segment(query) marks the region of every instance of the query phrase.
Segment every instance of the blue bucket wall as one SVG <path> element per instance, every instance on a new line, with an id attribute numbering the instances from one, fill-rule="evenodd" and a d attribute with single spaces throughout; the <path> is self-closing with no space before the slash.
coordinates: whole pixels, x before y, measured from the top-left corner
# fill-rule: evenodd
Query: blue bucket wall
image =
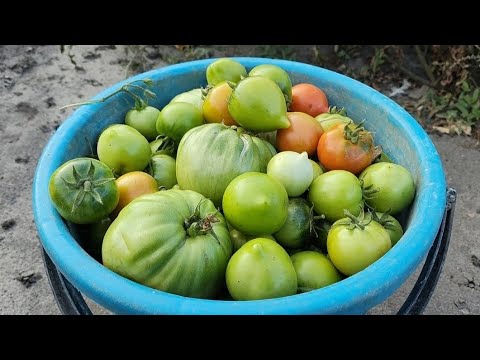
<path id="1" fill-rule="evenodd" d="M 110 271 L 94 260 L 80 247 L 51 203 L 48 192 L 48 180 L 55 169 L 67 160 L 90 153 L 89 145 L 85 138 L 94 146 L 102 130 L 110 124 L 123 122 L 124 115 L 133 103 L 126 96 L 118 95 L 104 103 L 80 107 L 61 125 L 45 147 L 37 166 L 33 186 L 33 206 L 35 223 L 43 246 L 55 264 L 70 282 L 94 301 L 116 313 L 125 314 L 362 314 L 372 307 L 386 300 L 414 271 L 426 255 L 434 239 L 440 225 L 446 202 L 446 186 L 444 173 L 440 158 L 428 135 L 408 113 L 393 101 L 371 88 L 350 78 L 328 70 L 297 62 L 259 58 L 235 58 L 249 69 L 262 63 L 272 63 L 285 69 L 291 76 L 293 83 L 307 82 L 312 83 L 324 89 L 331 105 L 345 106 L 349 116 L 357 121 L 365 120 L 366 129 L 374 132 L 376 141 L 394 161 L 404 166 L 412 172 L 417 186 L 416 198 L 404 222 L 406 229 L 403 239 L 384 256 L 365 270 L 340 282 L 319 290 L 282 298 L 246 302 L 192 299 L 162 292 L 137 284 Z M 97 95 L 94 99 L 100 99 L 118 89 L 128 81 L 150 77 L 155 83 L 153 90 L 158 98 L 150 103 L 160 108 L 167 104 L 175 95 L 206 84 L 205 69 L 214 59 L 179 64 L 150 71 L 121 82 Z"/>

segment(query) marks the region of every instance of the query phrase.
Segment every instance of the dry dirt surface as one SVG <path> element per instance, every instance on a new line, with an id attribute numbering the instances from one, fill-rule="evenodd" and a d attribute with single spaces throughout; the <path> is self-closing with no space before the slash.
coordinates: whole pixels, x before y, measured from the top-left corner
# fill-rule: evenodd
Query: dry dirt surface
<path id="1" fill-rule="evenodd" d="M 58 127 L 73 110 L 58 110 L 62 105 L 85 100 L 129 75 L 181 61 L 189 60 L 193 57 L 246 55 L 252 49 L 247 46 L 207 46 L 200 55 L 190 52 L 182 58 L 181 51 L 173 46 L 152 46 L 144 48 L 108 45 L 62 46 L 57 45 L 39 46 L 13 45 L 0 47 L 0 178 L 0 314 L 60 314 L 49 286 L 41 256 L 41 246 L 33 220 L 31 187 L 36 165 L 43 148 Z M 437 286 L 424 314 L 480 314 L 480 186 L 480 166 L 478 145 L 471 139 L 460 137 L 439 136 L 432 133 L 431 137 L 441 156 L 449 185 L 454 187 L 458 192 L 453 232 L 446 262 Z M 371 310 L 371 314 L 394 314 L 402 304 L 416 279 L 417 272 L 389 300 Z M 91 303 L 94 313 L 103 314 L 109 313 Z M 302 49 L 296 46 L 297 60 L 302 61 Z"/>

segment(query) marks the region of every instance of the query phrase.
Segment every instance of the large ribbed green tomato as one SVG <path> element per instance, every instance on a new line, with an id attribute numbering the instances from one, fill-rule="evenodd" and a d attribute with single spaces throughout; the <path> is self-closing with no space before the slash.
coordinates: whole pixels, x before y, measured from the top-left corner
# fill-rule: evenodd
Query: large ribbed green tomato
<path id="1" fill-rule="evenodd" d="M 226 282 L 228 290 L 233 299 L 238 300 L 253 300 L 275 298 L 292 295 L 296 294 L 297 288 L 297 278 L 294 266 L 287 252 L 273 240 L 264 238 L 258 238 L 249 241 L 244 245 L 231 257 L 226 270 Z"/>
<path id="2" fill-rule="evenodd" d="M 271 234 L 279 230 L 285 223 L 288 213 L 288 195 L 283 185 L 276 179 L 264 173 L 253 172 L 249 172 L 236 177 L 227 187 L 224 194 L 222 203 L 224 215 L 229 223 L 236 229 L 247 235 L 252 235 Z"/>
<path id="3" fill-rule="evenodd" d="M 128 204 L 110 226 L 105 235 L 102 247 L 103 264 L 114 272 L 139 283 L 160 290 L 184 296 L 202 298 L 213 298 L 223 286 L 226 267 L 232 253 L 232 245 L 228 229 L 223 216 L 217 210 L 211 201 L 196 192 L 183 190 L 165 190 L 139 197 Z"/>
<path id="4" fill-rule="evenodd" d="M 234 178 L 246 172 L 266 172 L 268 161 L 277 153 L 270 143 L 257 137 L 246 134 L 243 128 L 231 127 L 221 124 L 205 124 L 194 128 L 185 134 L 178 147 L 176 162 L 176 174 L 178 183 L 181 188 L 197 191 L 213 201 L 215 205 L 220 206 L 225 189 Z"/>

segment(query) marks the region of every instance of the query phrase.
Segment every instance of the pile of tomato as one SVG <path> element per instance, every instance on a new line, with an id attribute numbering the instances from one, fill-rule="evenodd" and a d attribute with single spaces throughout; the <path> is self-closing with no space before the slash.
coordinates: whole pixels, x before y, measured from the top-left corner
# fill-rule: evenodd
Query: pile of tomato
<path id="1" fill-rule="evenodd" d="M 293 84 L 288 73 L 278 66 L 265 63 L 250 70 L 232 59 L 225 58 L 211 62 L 206 71 L 207 86 L 179 94 L 160 110 L 148 104 L 148 98 L 156 97 L 148 88 L 153 80 L 146 79 L 125 85 L 122 89 L 134 98 L 136 105 L 125 114 L 124 123 L 109 126 L 102 131 L 96 143 L 96 153 L 73 159 L 61 165 L 51 176 L 49 186 L 51 199 L 56 209 L 76 233 L 85 249 L 108 269 L 143 285 L 182 296 L 213 299 L 255 300 L 288 296 L 325 287 L 363 270 L 388 252 L 402 238 L 404 231 L 397 217 L 406 213 L 415 196 L 415 184 L 411 173 L 405 168 L 393 162 L 384 153 L 362 121 L 348 117 L 345 109 L 329 105 L 328 94 L 314 84 L 304 83 Z"/>

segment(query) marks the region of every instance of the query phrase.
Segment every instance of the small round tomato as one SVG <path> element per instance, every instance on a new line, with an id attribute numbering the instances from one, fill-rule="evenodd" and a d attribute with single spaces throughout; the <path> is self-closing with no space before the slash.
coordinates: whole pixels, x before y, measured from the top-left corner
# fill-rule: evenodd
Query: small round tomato
<path id="1" fill-rule="evenodd" d="M 295 112 L 301 112 L 306 113 L 314 117 L 318 116 L 320 114 L 328 112 L 329 108 L 329 105 L 327 97 L 323 90 L 316 86 L 312 84 L 305 83 L 301 83 L 296 85 L 292 89 L 292 102 L 290 106 L 290 111 Z"/>
<path id="2" fill-rule="evenodd" d="M 116 207 L 112 213 L 112 217 L 116 217 L 122 209 L 139 196 L 156 192 L 158 191 L 158 186 L 156 180 L 150 175 L 144 172 L 138 171 L 133 171 L 119 177 L 116 181 L 117 186 L 119 190 L 119 200 Z"/>
<path id="3" fill-rule="evenodd" d="M 108 127 L 101 133 L 97 145 L 97 152 L 99 160 L 111 168 L 115 174 L 120 175 L 133 171 L 140 171 L 144 170 L 148 163 L 152 154 L 150 146 L 148 141 L 142 134 L 132 127 L 124 124 L 116 124 Z"/>
<path id="4" fill-rule="evenodd" d="M 257 172 L 248 172 L 238 176 L 229 183 L 224 193 L 222 202 L 224 215 L 228 222 L 236 229 L 247 235 L 252 235 L 271 234 L 279 230 L 285 222 L 288 212 L 288 195 L 283 185 L 276 179 L 266 174 Z"/>
<path id="5" fill-rule="evenodd" d="M 261 76 L 266 77 L 275 82 L 279 87 L 282 91 L 288 101 L 290 101 L 292 97 L 292 83 L 290 77 L 286 71 L 279 67 L 275 65 L 269 64 L 262 64 L 255 67 L 249 72 L 249 76 Z"/>
<path id="6" fill-rule="evenodd" d="M 165 106 L 161 111 L 157 119 L 156 125 L 157 131 L 160 135 L 165 135 L 173 139 L 178 144 L 183 136 L 187 131 L 204 123 L 203 115 L 195 106 L 189 103 L 177 102 L 166 104 Z"/>
<path id="7" fill-rule="evenodd" d="M 158 116 L 160 112 L 157 108 L 151 106 L 147 106 L 140 109 L 135 108 L 128 111 L 125 117 L 125 124 L 130 126 L 134 128 L 140 132 L 147 140 L 151 141 L 155 139 L 158 135 L 156 127 L 156 123 Z"/>
<path id="8" fill-rule="evenodd" d="M 391 241 L 392 247 L 400 240 L 404 233 L 401 225 L 397 219 L 387 213 L 372 212 L 373 220 L 374 220 L 384 227 L 389 235 Z"/>
<path id="9" fill-rule="evenodd" d="M 320 124 L 311 116 L 302 112 L 287 112 L 287 116 L 290 123 L 290 127 L 277 130 L 276 141 L 276 148 L 280 151 L 295 151 L 300 153 L 305 151 L 311 158 L 316 152 L 318 143 L 320 138 L 324 132 Z"/>
<path id="10" fill-rule="evenodd" d="M 363 207 L 363 195 L 360 181 L 353 173 L 343 170 L 332 170 L 321 175 L 316 178 L 311 185 L 308 195 L 308 200 L 313 204 L 315 212 L 320 215 L 324 214 L 328 221 L 333 222 L 343 218 L 345 209 L 354 215 L 358 215 Z"/>
<path id="11" fill-rule="evenodd" d="M 95 159 L 81 157 L 70 160 L 63 164 L 54 171 L 49 180 L 49 194 L 53 204 L 60 215 L 65 219 L 76 224 L 87 224 L 94 223 L 101 220 L 109 215 L 117 205 L 119 201 L 119 190 L 116 184 L 114 174 L 108 166 L 101 162 Z"/>
<path id="12" fill-rule="evenodd" d="M 309 187 L 313 180 L 313 169 L 310 163 L 306 151 L 301 154 L 291 151 L 282 151 L 273 156 L 267 164 L 267 174 L 277 179 L 286 189 L 289 197 L 296 197 L 302 195 Z"/>
<path id="13" fill-rule="evenodd" d="M 312 218 L 310 207 L 306 200 L 302 198 L 290 198 L 288 205 L 288 214 L 285 222 L 281 229 L 273 234 L 279 244 L 287 248 L 299 248 L 305 245 L 311 234 Z"/>
<path id="14" fill-rule="evenodd" d="M 228 81 L 236 83 L 240 81 L 242 77 L 247 77 L 247 72 L 244 66 L 238 62 L 234 60 L 226 58 L 222 58 L 217 60 L 213 62 L 207 67 L 206 71 L 206 75 L 207 81 L 209 85 L 216 85 L 224 81 Z"/>
<path id="15" fill-rule="evenodd" d="M 332 128 L 321 137 L 317 147 L 317 155 L 320 162 L 327 170 L 344 170 L 352 172 L 354 174 L 358 174 L 371 164 L 375 158 L 382 150 L 375 146 L 372 134 L 361 127 L 352 127 L 342 124 Z"/>
<path id="16" fill-rule="evenodd" d="M 333 224 L 327 238 L 327 248 L 330 259 L 337 269 L 345 275 L 350 276 L 363 270 L 384 255 L 391 247 L 391 241 L 389 236 L 385 229 L 378 223 L 372 220 L 360 221 L 345 218 L 339 220 Z"/>
<path id="17" fill-rule="evenodd" d="M 291 256 L 291 259 L 297 274 L 298 292 L 307 292 L 327 286 L 342 280 L 342 276 L 327 256 L 315 251 L 301 251 Z"/>
<path id="18" fill-rule="evenodd" d="M 245 235 L 243 234 L 239 231 L 231 227 L 230 232 L 230 237 L 232 241 L 233 247 L 233 252 L 235 252 L 239 249 L 247 242 L 255 238 L 265 238 L 270 239 L 274 241 L 276 241 L 276 239 L 271 235 L 258 235 L 260 236 L 252 235 Z"/>
<path id="19" fill-rule="evenodd" d="M 225 276 L 228 291 L 234 300 L 254 300 L 276 298 L 295 294 L 297 290 L 297 278 L 293 264 L 287 252 L 273 240 L 262 238 L 257 238 L 249 241 L 233 254 L 228 263 Z"/>
<path id="20" fill-rule="evenodd" d="M 359 176 L 363 183 L 363 188 L 368 190 L 371 194 L 366 198 L 366 203 L 379 212 L 385 212 L 390 209 L 390 214 L 394 215 L 399 213 L 411 204 L 415 196 L 415 185 L 414 180 L 410 172 L 402 166 L 397 164 L 385 162 L 380 162 L 371 165 L 364 170 Z"/>
<path id="21" fill-rule="evenodd" d="M 322 169 L 318 163 L 313 160 L 309 159 L 311 165 L 313 170 L 313 178 L 312 182 L 314 180 L 320 175 L 324 173 L 323 169 Z"/>
<path id="22" fill-rule="evenodd" d="M 197 88 L 177 95 L 170 101 L 170 103 L 179 102 L 189 103 L 193 105 L 200 111 L 202 111 L 203 105 L 204 100 L 203 99 L 202 89 L 201 88 Z"/>
<path id="23" fill-rule="evenodd" d="M 203 106 L 203 115 L 207 123 L 223 123 L 228 126 L 233 125 L 238 126 L 238 123 L 233 119 L 228 110 L 228 100 L 232 92 L 232 88 L 228 84 L 227 82 L 222 82 L 210 89 L 207 94 L 204 101 Z"/>
<path id="24" fill-rule="evenodd" d="M 171 189 L 177 183 L 176 172 L 176 162 L 174 158 L 168 155 L 164 154 L 158 154 L 152 156 L 149 166 L 147 168 L 148 173 L 156 180 L 158 187 L 163 187 L 167 189 Z"/>
<path id="25" fill-rule="evenodd" d="M 228 102 L 228 110 L 235 121 L 243 127 L 248 130 L 259 132 L 268 132 L 284 128 L 291 126 L 286 114 L 287 110 L 285 99 L 283 93 L 275 82 L 265 77 L 257 76 L 243 78 L 236 86 L 231 95 Z"/>

